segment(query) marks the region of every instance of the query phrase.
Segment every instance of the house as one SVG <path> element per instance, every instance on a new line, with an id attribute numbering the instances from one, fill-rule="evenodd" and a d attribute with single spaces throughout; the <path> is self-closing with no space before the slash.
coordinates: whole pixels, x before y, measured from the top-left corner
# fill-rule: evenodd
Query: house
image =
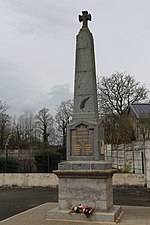
<path id="1" fill-rule="evenodd" d="M 129 106 L 129 115 L 135 131 L 136 140 L 142 140 L 149 139 L 150 137 L 150 103 L 134 103 Z"/>

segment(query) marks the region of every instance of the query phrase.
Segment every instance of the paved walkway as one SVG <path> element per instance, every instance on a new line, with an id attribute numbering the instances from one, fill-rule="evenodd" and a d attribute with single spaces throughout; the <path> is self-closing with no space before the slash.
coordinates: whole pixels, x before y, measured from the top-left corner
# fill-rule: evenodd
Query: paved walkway
<path id="1" fill-rule="evenodd" d="M 47 212 L 52 208 L 57 206 L 57 203 L 46 203 L 44 204 L 16 215 L 0 222 L 0 225 L 78 225 L 82 224 L 91 225 L 107 225 L 111 225 L 116 223 L 102 222 L 90 222 L 84 221 L 86 222 L 73 221 L 47 220 Z M 118 225 L 150 225 L 150 207 L 123 206 L 123 214 Z"/>

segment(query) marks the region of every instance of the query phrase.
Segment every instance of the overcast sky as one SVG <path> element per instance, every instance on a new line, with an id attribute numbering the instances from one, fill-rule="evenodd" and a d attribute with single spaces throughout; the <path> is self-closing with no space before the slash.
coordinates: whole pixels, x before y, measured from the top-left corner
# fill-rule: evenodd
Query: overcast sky
<path id="1" fill-rule="evenodd" d="M 88 23 L 90 29 L 93 34 L 95 43 L 96 65 L 97 76 L 108 76 L 115 72 L 125 72 L 135 77 L 135 80 L 145 85 L 147 89 L 150 89 L 150 0 L 0 0 L 0 100 L 6 101 L 11 107 L 10 114 L 21 114 L 27 111 L 35 113 L 44 107 L 48 107 L 53 115 L 56 107 L 62 101 L 73 97 L 74 68 L 75 56 L 75 41 L 81 25 L 78 21 L 78 16 L 83 10 L 87 10 L 92 16 L 92 21 Z"/>

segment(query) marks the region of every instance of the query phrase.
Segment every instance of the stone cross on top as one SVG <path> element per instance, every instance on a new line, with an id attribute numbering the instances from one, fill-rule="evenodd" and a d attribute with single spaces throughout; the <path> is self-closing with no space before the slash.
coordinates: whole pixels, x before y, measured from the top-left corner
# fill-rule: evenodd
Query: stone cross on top
<path id="1" fill-rule="evenodd" d="M 83 23 L 82 28 L 87 27 L 88 27 L 88 20 L 92 21 L 91 20 L 91 14 L 88 14 L 88 11 L 82 11 L 82 14 L 84 15 L 79 15 L 79 21 L 82 22 L 83 20 Z"/>

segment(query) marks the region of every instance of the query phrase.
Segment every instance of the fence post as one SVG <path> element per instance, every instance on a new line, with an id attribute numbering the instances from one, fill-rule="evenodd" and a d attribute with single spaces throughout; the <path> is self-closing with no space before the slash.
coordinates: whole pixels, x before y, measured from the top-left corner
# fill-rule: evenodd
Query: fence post
<path id="1" fill-rule="evenodd" d="M 134 140 L 132 143 L 132 150 L 133 162 L 133 173 L 135 173 L 135 163 L 134 150 Z"/>
<path id="2" fill-rule="evenodd" d="M 143 152 L 141 152 L 142 165 L 142 172 L 144 175 L 144 159 Z"/>

